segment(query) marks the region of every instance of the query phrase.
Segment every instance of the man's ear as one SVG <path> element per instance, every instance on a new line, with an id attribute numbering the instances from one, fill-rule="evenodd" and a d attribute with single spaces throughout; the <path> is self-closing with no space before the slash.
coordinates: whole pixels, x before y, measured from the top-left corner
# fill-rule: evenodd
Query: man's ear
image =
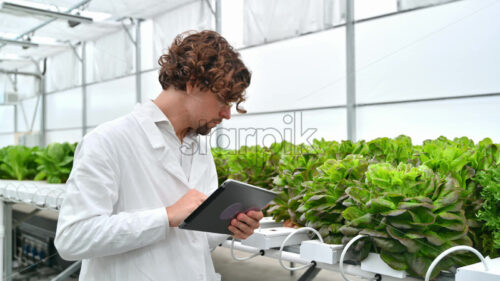
<path id="1" fill-rule="evenodd" d="M 193 88 L 193 86 L 192 82 L 188 81 L 186 84 L 186 92 L 188 95 L 192 94 L 194 86 Z"/>

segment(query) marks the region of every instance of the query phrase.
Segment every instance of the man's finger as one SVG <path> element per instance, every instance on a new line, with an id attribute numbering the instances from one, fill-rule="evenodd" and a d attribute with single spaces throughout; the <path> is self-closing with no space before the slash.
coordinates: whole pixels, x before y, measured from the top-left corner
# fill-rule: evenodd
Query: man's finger
<path id="1" fill-rule="evenodd" d="M 240 230 L 243 233 L 247 235 L 251 235 L 253 232 L 253 228 L 248 225 L 244 222 L 238 220 L 236 225 L 232 224 L 234 226 Z"/>
<path id="2" fill-rule="evenodd" d="M 256 211 L 252 210 L 248 212 L 247 211 L 247 215 L 256 220 L 259 221 L 263 218 L 263 214 L 262 211 Z"/>
<path id="3" fill-rule="evenodd" d="M 231 225 L 227 228 L 234 234 L 233 236 L 238 239 L 246 239 L 247 237 L 237 228 Z"/>
<path id="4" fill-rule="evenodd" d="M 241 213 L 237 215 L 237 219 L 242 222 L 246 224 L 250 227 L 254 229 L 259 227 L 259 222 L 256 220 L 242 213 Z"/>

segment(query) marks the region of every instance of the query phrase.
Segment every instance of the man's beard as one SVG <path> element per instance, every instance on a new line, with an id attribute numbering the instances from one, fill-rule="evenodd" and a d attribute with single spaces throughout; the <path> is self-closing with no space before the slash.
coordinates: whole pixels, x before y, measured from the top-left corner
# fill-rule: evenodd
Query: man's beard
<path id="1" fill-rule="evenodd" d="M 208 135 L 210 133 L 211 129 L 211 128 L 208 127 L 208 123 L 206 123 L 204 124 L 199 126 L 196 130 L 196 134 L 201 135 Z"/>
<path id="2" fill-rule="evenodd" d="M 212 128 L 209 128 L 208 124 L 209 124 L 212 122 L 220 122 L 223 120 L 214 119 L 209 122 L 206 122 L 203 124 L 202 125 L 200 120 L 200 124 L 196 130 L 195 129 L 196 134 L 201 135 L 208 135 L 211 131 Z"/>

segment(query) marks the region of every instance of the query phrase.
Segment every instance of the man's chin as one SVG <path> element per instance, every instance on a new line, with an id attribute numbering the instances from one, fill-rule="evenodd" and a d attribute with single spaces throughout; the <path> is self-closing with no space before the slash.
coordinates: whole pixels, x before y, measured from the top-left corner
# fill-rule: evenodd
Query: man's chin
<path id="1" fill-rule="evenodd" d="M 199 135 L 206 135 L 210 134 L 211 130 L 217 126 L 220 122 L 221 121 L 210 121 L 212 122 L 205 123 L 205 124 L 200 126 L 196 129 L 196 133 Z"/>
<path id="2" fill-rule="evenodd" d="M 199 135 L 208 135 L 211 131 L 212 128 L 208 127 L 208 125 L 205 125 L 201 126 L 196 129 L 196 133 Z"/>

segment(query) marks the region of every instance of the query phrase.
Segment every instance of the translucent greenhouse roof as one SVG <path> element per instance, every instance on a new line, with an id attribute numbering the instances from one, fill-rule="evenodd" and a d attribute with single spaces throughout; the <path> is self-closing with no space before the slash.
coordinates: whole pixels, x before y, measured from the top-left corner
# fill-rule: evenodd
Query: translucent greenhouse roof
<path id="1" fill-rule="evenodd" d="M 0 0 L 0 69 L 11 71 L 31 63 L 28 60 L 38 60 L 63 52 L 81 41 L 92 41 L 133 25 L 132 19 L 153 19 L 196 2 L 208 3 L 212 12 L 216 0 L 50 0 Z M 337 26 L 345 23 L 344 6 L 340 0 L 312 1 L 300 1 L 290 2 L 282 1 L 270 8 L 267 1 L 222 0 L 228 8 L 226 12 L 222 11 L 222 22 L 232 22 L 222 27 L 223 34 L 238 37 L 235 47 L 254 46 L 285 38 L 322 30 L 330 26 Z M 355 0 L 356 20 L 364 19 L 425 6 L 430 6 L 460 0 Z M 68 20 L 43 14 L 43 11 L 47 11 L 79 16 L 87 18 L 89 22 L 72 23 Z M 9 44 L 4 44 L 6 40 L 28 41 L 39 46 L 31 47 Z M 11 8 L 16 5 L 36 9 L 42 13 Z M 171 23 L 162 22 L 171 29 Z M 243 32 L 246 38 L 241 39 Z M 325 13 L 328 9 L 332 14 Z M 284 25 L 282 19 L 287 19 Z M 280 20 L 282 24 L 276 25 Z M 282 9 L 286 5 L 288 9 Z"/>
<path id="2" fill-rule="evenodd" d="M 0 69 L 14 69 L 25 63 L 26 58 L 40 59 L 60 52 L 70 48 L 69 44 L 96 39 L 120 29 L 131 24 L 128 18 L 141 19 L 147 19 L 189 3 L 200 0 L 118 0 L 94 1 L 86 0 L 82 1 L 62 0 L 9 0 L 0 2 L 0 39 L 29 41 L 39 45 L 35 48 L 28 48 L 18 45 L 0 43 Z M 23 11 L 16 11 L 3 7 L 5 3 L 38 9 L 71 14 L 91 18 L 93 22 L 89 23 L 82 22 L 72 28 L 66 19 L 56 19 L 52 17 Z"/>

